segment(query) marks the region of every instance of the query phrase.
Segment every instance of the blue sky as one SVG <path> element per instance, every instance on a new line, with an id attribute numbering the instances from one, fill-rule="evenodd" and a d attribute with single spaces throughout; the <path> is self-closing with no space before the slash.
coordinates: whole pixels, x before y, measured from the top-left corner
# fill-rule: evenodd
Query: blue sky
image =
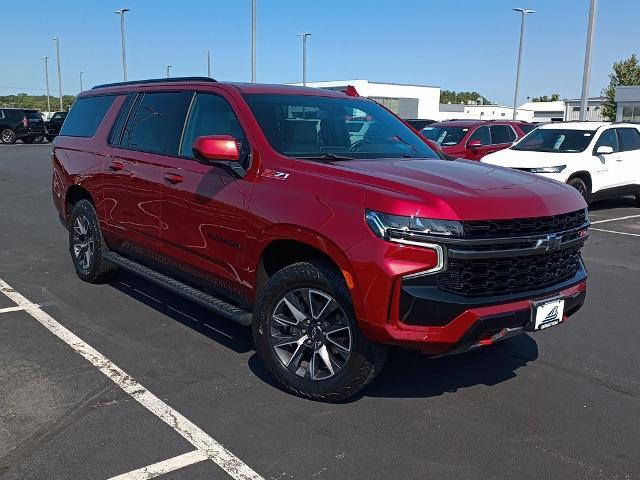
<path id="1" fill-rule="evenodd" d="M 388 82 L 424 84 L 455 90 L 475 90 L 500 104 L 512 104 L 520 16 L 511 10 L 512 6 L 537 9 L 536 15 L 528 16 L 520 103 L 528 97 L 556 92 L 571 98 L 580 96 L 589 0 L 258 0 L 258 43 L 257 76 L 258 82 L 293 82 L 301 80 L 301 46 L 297 33 L 305 30 L 313 33 L 308 42 L 308 81 L 359 78 Z M 8 1 L 3 7 L 2 35 L 12 47 L 4 49 L 0 69 L 0 94 L 44 92 L 44 74 L 41 56 L 50 55 L 50 91 L 57 93 L 53 36 L 60 36 L 64 94 L 79 92 L 78 71 L 85 71 L 85 88 L 94 84 L 122 80 L 118 16 L 112 12 L 121 7 L 131 8 L 126 20 L 129 79 L 163 77 L 167 63 L 173 65 L 173 76 L 206 75 L 206 48 L 212 51 L 213 77 L 224 80 L 246 81 L 250 80 L 250 0 L 153 1 L 149 0 L 95 0 L 74 1 L 58 0 L 54 2 L 30 2 L 28 15 L 18 1 Z M 640 51 L 637 34 L 640 0 L 601 0 L 598 11 L 591 80 L 591 94 L 598 94 L 608 81 L 612 62 Z"/>

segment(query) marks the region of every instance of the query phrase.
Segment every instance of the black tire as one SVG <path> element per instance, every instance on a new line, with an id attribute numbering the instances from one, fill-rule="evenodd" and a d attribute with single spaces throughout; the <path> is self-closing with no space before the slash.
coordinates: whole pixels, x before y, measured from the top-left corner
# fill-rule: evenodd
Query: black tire
<path id="1" fill-rule="evenodd" d="M 587 203 L 589 203 L 590 197 L 590 190 L 586 182 L 582 178 L 578 177 L 574 177 L 567 180 L 567 184 L 575 188 L 583 197 Z"/>
<path id="2" fill-rule="evenodd" d="M 23 137 L 21 139 L 24 144 L 30 144 L 34 143 L 35 139 L 35 137 Z"/>
<path id="3" fill-rule="evenodd" d="M 80 200 L 73 207 L 69 223 L 69 249 L 78 277 L 83 280 L 90 283 L 104 283 L 113 279 L 118 274 L 118 267 L 104 259 L 104 255 L 109 252 L 101 232 L 95 209 L 91 202 L 87 200 Z M 89 255 L 85 254 L 89 250 Z"/>
<path id="4" fill-rule="evenodd" d="M 15 143 L 17 139 L 14 131 L 10 129 L 3 129 L 0 133 L 0 140 L 5 144 L 13 144 Z"/>
<path id="5" fill-rule="evenodd" d="M 320 401 L 335 402 L 353 396 L 373 380 L 385 363 L 388 350 L 385 346 L 375 344 L 367 340 L 358 329 L 348 289 L 340 273 L 323 261 L 298 262 L 286 267 L 272 276 L 258 295 L 254 311 L 253 330 L 254 343 L 259 356 L 268 369 L 283 388 L 301 397 Z M 295 350 L 289 358 L 289 364 L 292 358 L 301 359 L 306 355 L 322 357 L 321 353 L 330 356 L 329 362 L 336 370 L 328 378 L 309 379 L 315 360 L 308 360 L 305 368 L 305 360 L 296 360 L 296 372 L 288 369 L 273 343 L 273 330 L 281 331 L 283 323 L 272 319 L 277 309 L 285 300 L 285 296 L 311 290 L 314 295 L 325 295 L 335 300 L 327 319 L 333 311 L 343 327 L 337 328 L 324 324 L 325 333 L 321 328 L 319 337 L 312 332 L 314 319 L 322 318 L 325 309 L 320 310 L 319 317 L 313 317 L 313 308 L 305 320 L 298 323 L 301 327 L 283 327 L 295 329 L 293 334 L 309 338 L 304 344 L 311 343 L 301 355 L 295 356 L 301 344 L 291 345 Z M 350 352 L 345 359 L 336 346 L 335 340 L 327 340 L 339 330 L 345 330 L 349 326 L 348 339 L 343 345 L 349 347 Z M 326 370 L 327 363 L 321 358 L 317 363 Z M 309 305 L 313 302 L 309 292 Z M 314 337 L 321 340 L 312 341 Z M 339 367 L 339 362 L 345 362 Z"/>
<path id="6" fill-rule="evenodd" d="M 34 138 L 34 143 L 38 143 L 39 144 L 44 142 L 44 136 L 38 136 Z"/>
<path id="7" fill-rule="evenodd" d="M 46 135 L 45 137 L 48 142 L 51 143 L 55 137 L 55 136 L 50 135 Z"/>

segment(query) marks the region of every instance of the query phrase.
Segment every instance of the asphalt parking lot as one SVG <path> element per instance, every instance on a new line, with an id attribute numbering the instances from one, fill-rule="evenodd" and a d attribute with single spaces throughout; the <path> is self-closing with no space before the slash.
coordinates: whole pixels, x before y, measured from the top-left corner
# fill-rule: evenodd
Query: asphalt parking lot
<path id="1" fill-rule="evenodd" d="M 150 478 L 163 471 L 162 479 L 292 478 L 329 479 L 485 479 L 489 478 L 550 479 L 566 478 L 621 479 L 640 478 L 640 301 L 640 211 L 629 197 L 597 203 L 590 209 L 593 226 L 584 256 L 590 275 L 586 307 L 563 325 L 461 356 L 433 359 L 402 351 L 394 352 L 380 376 L 362 395 L 346 403 L 330 405 L 303 400 L 278 390 L 252 351 L 250 331 L 124 272 L 110 285 L 92 286 L 77 279 L 68 255 L 66 233 L 51 202 L 49 145 L 0 145 L 0 291 L 0 372 L 0 479 L 73 479 Z"/>

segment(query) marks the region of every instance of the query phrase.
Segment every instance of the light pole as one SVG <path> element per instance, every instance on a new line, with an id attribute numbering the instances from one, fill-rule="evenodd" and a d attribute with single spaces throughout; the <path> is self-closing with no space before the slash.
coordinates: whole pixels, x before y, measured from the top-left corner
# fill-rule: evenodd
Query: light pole
<path id="1" fill-rule="evenodd" d="M 252 0 L 252 22 L 251 45 L 251 82 L 254 83 L 256 82 L 256 30 L 257 26 L 256 13 L 256 0 Z"/>
<path id="2" fill-rule="evenodd" d="M 80 92 L 84 91 L 83 90 L 83 74 L 86 72 L 81 71 L 79 72 L 80 86 Z"/>
<path id="3" fill-rule="evenodd" d="M 57 63 L 58 84 L 59 88 L 59 99 L 60 111 L 63 111 L 63 98 L 62 91 L 61 68 L 60 55 L 59 38 L 57 37 L 53 38 L 56 45 Z"/>
<path id="4" fill-rule="evenodd" d="M 51 111 L 50 98 L 49 85 L 48 66 L 48 62 L 49 56 L 42 57 L 43 61 L 44 59 L 45 75 L 46 89 L 47 101 L 47 111 L 49 112 Z"/>
<path id="5" fill-rule="evenodd" d="M 589 20 L 586 44 L 582 86 L 581 103 L 579 115 L 580 121 L 585 121 L 588 105 L 588 97 L 591 63 L 591 53 L 593 40 L 597 6 L 598 0 L 591 0 L 589 15 Z"/>
<path id="6" fill-rule="evenodd" d="M 521 13 L 521 22 L 520 37 L 518 58 L 514 98 L 513 113 L 513 120 L 516 120 L 517 98 L 518 100 L 520 74 L 522 54 L 523 50 L 524 40 L 525 18 L 527 14 L 532 14 L 536 11 L 522 8 L 513 8 L 514 11 Z"/>
<path id="7" fill-rule="evenodd" d="M 207 55 L 207 75 L 210 79 L 211 77 L 211 65 L 210 50 L 206 50 L 206 51 L 202 52 Z"/>
<path id="8" fill-rule="evenodd" d="M 306 51 L 307 37 L 311 36 L 312 34 L 307 32 L 303 32 L 305 33 L 298 34 L 302 39 L 302 74 L 303 86 L 306 86 L 306 62 L 307 64 Z"/>
<path id="9" fill-rule="evenodd" d="M 167 65 L 166 68 L 166 77 L 169 78 L 170 76 L 170 70 L 172 67 L 172 65 Z"/>
<path id="10" fill-rule="evenodd" d="M 121 47 L 122 53 L 123 75 L 124 81 L 127 81 L 127 70 L 126 59 L 125 36 L 125 19 L 124 14 L 130 11 L 130 9 L 124 8 L 114 12 L 120 16 L 121 32 Z"/>

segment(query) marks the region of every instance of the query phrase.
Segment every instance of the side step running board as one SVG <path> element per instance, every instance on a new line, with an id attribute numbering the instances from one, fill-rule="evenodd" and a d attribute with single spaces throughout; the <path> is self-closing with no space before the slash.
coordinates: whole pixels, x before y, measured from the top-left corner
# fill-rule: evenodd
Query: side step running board
<path id="1" fill-rule="evenodd" d="M 210 295 L 174 279 L 117 254 L 113 252 L 108 252 L 105 256 L 106 259 L 121 268 L 134 273 L 164 288 L 184 297 L 209 309 L 222 316 L 245 326 L 251 325 L 252 321 L 252 315 L 249 311 L 239 308 L 220 299 Z"/>

